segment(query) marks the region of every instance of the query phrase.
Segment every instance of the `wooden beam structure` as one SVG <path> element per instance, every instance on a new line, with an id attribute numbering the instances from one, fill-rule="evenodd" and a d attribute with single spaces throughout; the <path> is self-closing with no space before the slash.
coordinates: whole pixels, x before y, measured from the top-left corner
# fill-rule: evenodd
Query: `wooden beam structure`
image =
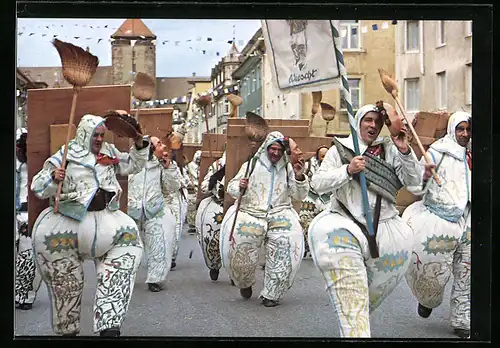
<path id="1" fill-rule="evenodd" d="M 201 184 L 208 171 L 209 166 L 215 161 L 220 158 L 221 158 L 225 150 L 226 136 L 225 134 L 220 134 L 210 133 L 212 134 L 203 133 L 202 138 L 202 151 L 199 169 L 199 174 L 197 198 L 197 203 L 211 194 L 201 194 Z M 211 150 L 209 152 L 209 145 Z"/>
<path id="2" fill-rule="evenodd" d="M 28 187 L 30 187 L 33 176 L 40 171 L 46 159 L 54 153 L 53 149 L 59 149 L 65 142 L 73 94 L 73 88 L 46 88 L 42 89 L 28 89 L 28 120 L 27 127 L 29 131 L 27 141 L 28 175 Z M 129 111 L 131 102 L 131 85 L 121 85 L 119 86 L 90 86 L 82 88 L 76 106 L 73 129 L 75 130 L 82 116 L 86 114 L 103 115 L 110 109 Z M 41 200 L 35 197 L 31 190 L 28 190 L 28 213 L 29 219 L 28 224 L 30 232 L 34 222 L 42 210 L 49 206 L 48 200 Z M 106 139 L 113 142 L 120 151 L 128 151 L 128 139 L 115 137 L 111 134 L 107 134 Z M 128 183 L 126 177 L 118 177 L 123 192 L 120 202 L 121 209 L 126 212 Z"/>

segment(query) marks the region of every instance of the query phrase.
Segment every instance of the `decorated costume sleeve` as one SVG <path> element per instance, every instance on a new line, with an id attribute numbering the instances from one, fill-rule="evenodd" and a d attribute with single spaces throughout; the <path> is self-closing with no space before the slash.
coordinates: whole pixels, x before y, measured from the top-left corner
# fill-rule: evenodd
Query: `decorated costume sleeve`
<path id="1" fill-rule="evenodd" d="M 171 161 L 169 168 L 165 168 L 161 167 L 161 176 L 162 188 L 162 192 L 171 192 L 179 190 L 182 187 L 181 182 L 178 178 L 177 165 L 175 161 Z"/>
<path id="2" fill-rule="evenodd" d="M 292 165 L 288 162 L 288 187 L 291 197 L 299 201 L 303 201 L 307 197 L 309 189 L 309 179 L 306 174 L 304 177 L 305 179 L 302 181 L 297 181 L 294 174 Z"/>
<path id="3" fill-rule="evenodd" d="M 117 171 L 119 175 L 126 176 L 132 174 L 136 174 L 140 172 L 145 165 L 148 159 L 149 153 L 149 140 L 144 140 L 148 142 L 148 146 L 138 150 L 134 144 L 131 148 L 129 153 L 117 151 L 119 150 L 112 144 L 109 144 L 112 152 L 115 156 L 119 158 L 120 162 L 116 165 Z"/>
<path id="4" fill-rule="evenodd" d="M 237 199 L 240 195 L 239 181 L 244 178 L 244 177 L 248 163 L 248 161 L 247 160 L 240 168 L 240 169 L 236 175 L 229 181 L 227 190 L 226 191 L 229 195 L 235 199 Z"/>
<path id="5" fill-rule="evenodd" d="M 54 157 L 55 155 L 50 158 L 46 160 L 42 169 L 33 177 L 31 185 L 31 189 L 35 196 L 41 199 L 46 199 L 52 197 L 56 195 L 58 185 L 52 178 L 52 174 L 55 170 L 57 168 L 52 157 Z"/>
<path id="6" fill-rule="evenodd" d="M 399 179 L 404 186 L 404 187 L 413 186 L 422 186 L 423 180 L 424 167 L 419 163 L 417 158 L 414 152 L 410 146 L 410 152 L 407 154 L 403 154 L 397 150 L 396 145 L 390 147 L 391 151 L 396 152 L 393 157 L 393 165 L 396 173 Z"/>
<path id="7" fill-rule="evenodd" d="M 313 175 L 311 181 L 311 188 L 320 195 L 332 192 L 338 189 L 353 179 L 348 173 L 347 170 L 348 165 L 342 163 L 336 147 L 332 146 L 327 152 L 323 161 L 322 161 L 321 165 Z"/>
<path id="8" fill-rule="evenodd" d="M 425 166 L 426 162 L 423 155 L 419 164 L 421 167 L 422 177 L 418 185 L 408 185 L 406 188 L 408 191 L 417 196 L 421 196 L 425 195 L 428 191 L 434 187 L 433 185 L 437 185 L 433 178 L 428 179 L 433 182 L 423 182 L 423 175 L 425 170 Z M 427 154 L 433 164 L 437 165 L 441 160 L 442 155 L 438 152 L 431 149 L 427 150 Z"/>

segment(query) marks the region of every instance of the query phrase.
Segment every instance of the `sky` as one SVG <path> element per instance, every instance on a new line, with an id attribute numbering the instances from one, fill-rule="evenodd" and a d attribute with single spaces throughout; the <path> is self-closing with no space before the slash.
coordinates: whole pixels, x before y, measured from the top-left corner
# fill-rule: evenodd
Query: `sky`
<path id="1" fill-rule="evenodd" d="M 156 47 L 156 71 L 157 77 L 183 77 L 192 76 L 192 72 L 199 76 L 210 76 L 211 70 L 229 50 L 231 46 L 227 41 L 233 39 L 233 25 L 238 50 L 241 51 L 262 24 L 259 20 L 205 20 L 157 19 L 142 19 L 146 26 L 157 36 Z M 89 47 L 91 53 L 99 57 L 99 66 L 111 66 L 111 48 L 110 37 L 126 19 L 32 19 L 20 18 L 17 22 L 17 67 L 45 67 L 62 66 L 58 53 L 51 43 L 55 35 L 59 39 L 79 46 L 83 48 Z"/>

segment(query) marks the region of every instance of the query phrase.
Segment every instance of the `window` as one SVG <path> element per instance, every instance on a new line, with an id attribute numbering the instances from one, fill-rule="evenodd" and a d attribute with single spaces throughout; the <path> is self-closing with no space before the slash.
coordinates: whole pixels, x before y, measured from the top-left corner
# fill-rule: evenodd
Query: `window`
<path id="1" fill-rule="evenodd" d="M 419 21 L 413 20 L 415 21 L 406 21 L 405 39 L 406 43 L 405 45 L 406 47 L 406 51 L 409 52 L 418 52 L 419 50 Z"/>
<path id="2" fill-rule="evenodd" d="M 340 29 L 340 33 L 341 47 L 344 49 L 361 49 L 361 41 L 360 43 L 361 37 L 359 31 L 359 25 L 358 20 L 347 20 L 345 21 L 340 21 L 339 25 Z"/>
<path id="3" fill-rule="evenodd" d="M 255 70 L 252 70 L 251 74 L 250 72 L 251 89 L 251 92 L 254 92 L 256 89 L 256 75 Z"/>
<path id="4" fill-rule="evenodd" d="M 223 114 L 226 115 L 230 113 L 230 105 L 229 100 L 225 99 L 224 101 L 224 105 Z"/>
<path id="5" fill-rule="evenodd" d="M 465 21 L 465 36 L 471 36 L 472 34 L 472 21 Z"/>
<path id="6" fill-rule="evenodd" d="M 256 69 L 256 80 L 257 78 L 256 87 L 257 89 L 261 88 L 262 84 L 261 77 L 261 67 L 259 64 Z"/>
<path id="7" fill-rule="evenodd" d="M 359 79 L 354 79 L 348 78 L 348 82 L 351 95 L 351 99 L 353 110 L 357 110 L 360 106 L 362 101 L 361 100 L 361 80 Z M 341 96 L 340 103 L 340 108 L 344 110 L 346 110 L 346 105 L 344 100 Z"/>
<path id="8" fill-rule="evenodd" d="M 437 47 L 442 46 L 446 44 L 446 32 L 445 21 L 438 21 L 437 36 Z"/>
<path id="9" fill-rule="evenodd" d="M 445 72 L 441 72 L 437 74 L 438 82 L 438 105 L 440 109 L 445 109 L 447 106 L 447 91 L 446 78 L 446 74 Z"/>
<path id="10" fill-rule="evenodd" d="M 220 74 L 220 83 L 223 83 L 224 82 L 224 78 L 223 71 L 221 71 Z"/>
<path id="11" fill-rule="evenodd" d="M 414 79 L 405 79 L 405 107 L 407 111 L 415 112 L 419 111 L 419 101 L 420 97 L 419 88 L 419 79 L 418 78 Z"/>
<path id="12" fill-rule="evenodd" d="M 466 65 L 465 76 L 465 101 L 466 105 L 471 105 L 472 103 L 472 64 L 468 64 Z"/>
<path id="13" fill-rule="evenodd" d="M 251 93 L 251 87 L 252 81 L 251 83 L 251 78 L 247 77 L 245 78 L 247 89 L 247 95 L 248 97 Z"/>

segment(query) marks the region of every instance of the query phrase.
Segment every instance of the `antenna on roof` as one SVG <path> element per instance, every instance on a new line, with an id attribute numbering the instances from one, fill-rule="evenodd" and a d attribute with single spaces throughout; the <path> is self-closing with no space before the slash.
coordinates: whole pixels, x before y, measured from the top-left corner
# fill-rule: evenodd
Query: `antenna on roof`
<path id="1" fill-rule="evenodd" d="M 233 43 L 235 43 L 235 26 L 233 23 Z"/>

